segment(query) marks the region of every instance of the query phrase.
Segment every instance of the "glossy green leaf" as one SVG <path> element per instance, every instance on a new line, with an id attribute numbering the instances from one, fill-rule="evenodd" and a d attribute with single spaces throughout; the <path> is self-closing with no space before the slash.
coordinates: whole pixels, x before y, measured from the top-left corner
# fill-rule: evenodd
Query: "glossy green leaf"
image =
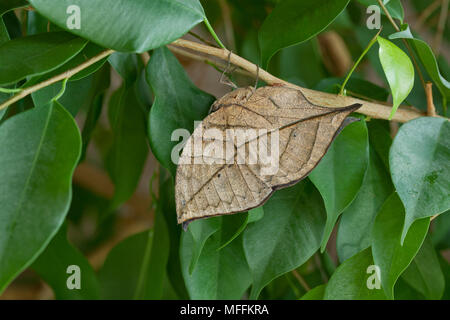
<path id="1" fill-rule="evenodd" d="M 419 251 L 409 266 L 402 275 L 402 278 L 412 287 L 424 295 L 427 299 L 434 300 L 438 300 L 442 297 L 445 285 L 445 280 L 439 262 L 438 257 L 431 241 L 430 237 L 427 237 Z"/>
<path id="2" fill-rule="evenodd" d="M 1 206 L 0 221 L 0 293 L 12 279 L 33 262 L 51 240 L 62 224 L 69 207 L 71 199 L 71 180 L 74 169 L 80 155 L 81 141 L 79 131 L 73 119 L 65 109 L 57 103 L 52 104 L 24 112 L 9 119 L 0 125 L 0 144 L 2 148 L 0 155 L 0 182 L 0 202 Z"/>
<path id="3" fill-rule="evenodd" d="M 168 259 L 170 243 L 169 235 L 167 225 L 161 210 L 163 206 L 159 205 L 156 211 L 155 216 L 153 240 L 150 247 L 150 243 L 147 243 L 141 268 L 138 281 L 138 285 L 135 292 L 134 299 L 161 299 L 163 294 L 164 285 L 164 281 L 166 274 L 166 267 Z"/>
<path id="4" fill-rule="evenodd" d="M 194 128 L 194 121 L 201 121 L 207 115 L 210 108 L 215 99 L 214 97 L 198 89 L 189 79 L 179 62 L 166 47 L 155 50 L 147 67 L 147 80 L 153 90 L 155 97 L 154 103 L 151 109 L 149 117 L 149 133 L 150 145 L 153 153 L 160 163 L 171 172 L 175 178 L 176 167 L 171 158 L 172 150 L 180 142 L 176 141 L 172 141 L 172 133 L 178 129 L 186 129 L 191 133 Z"/>
<path id="5" fill-rule="evenodd" d="M 2 63 L 0 66 L 0 85 L 6 85 L 11 84 L 23 79 L 28 76 L 33 76 L 40 75 L 53 70 L 62 65 L 79 53 L 86 45 L 87 41 L 65 32 L 54 32 L 18 38 L 7 42 L 0 46 L 0 60 Z M 33 52 L 32 56 L 29 52 Z"/>
<path id="6" fill-rule="evenodd" d="M 390 148 L 392 144 L 392 138 L 390 132 L 389 122 L 384 120 L 373 119 L 367 123 L 369 131 L 369 139 L 370 145 L 377 154 L 382 161 L 386 169 L 389 171 L 389 156 Z"/>
<path id="7" fill-rule="evenodd" d="M 92 43 L 88 43 L 77 55 L 61 66 L 54 70 L 45 74 L 33 77 L 26 82 L 22 87 L 29 87 L 36 84 L 61 74 L 79 66 L 100 53 L 105 50 L 105 49 L 96 45 Z M 104 58 L 79 72 L 69 78 L 69 81 L 77 81 L 87 77 L 93 73 L 97 71 L 103 66 L 107 59 L 108 58 Z"/>
<path id="8" fill-rule="evenodd" d="M 323 300 L 325 292 L 326 286 L 327 285 L 323 284 L 316 287 L 307 292 L 306 294 L 302 296 L 300 300 Z"/>
<path id="9" fill-rule="evenodd" d="M 408 55 L 390 41 L 378 36 L 379 50 L 379 57 L 385 74 L 392 92 L 393 100 L 393 107 L 389 119 L 393 119 L 392 118 L 400 104 L 405 100 L 411 91 L 414 85 L 414 67 Z"/>
<path id="10" fill-rule="evenodd" d="M 410 31 L 409 26 L 406 25 L 402 26 L 403 31 L 393 34 L 389 36 L 390 39 L 394 39 L 403 38 L 408 40 L 412 45 L 419 58 L 426 70 L 428 74 L 441 93 L 445 100 L 444 103 L 444 111 L 446 107 L 446 102 L 450 97 L 450 82 L 442 76 L 435 56 L 430 46 L 425 42 L 419 39 L 414 38 Z"/>
<path id="11" fill-rule="evenodd" d="M 10 40 L 8 31 L 2 17 L 0 17 L 0 46 L 6 42 Z"/>
<path id="12" fill-rule="evenodd" d="M 373 283 L 377 279 L 375 271 L 371 273 L 369 267 L 374 265 L 373 259 L 369 247 L 344 262 L 338 267 L 330 279 L 325 290 L 324 300 L 385 300 L 386 298 L 382 288 L 378 289 L 376 287 L 369 289 L 368 283 Z"/>
<path id="13" fill-rule="evenodd" d="M 401 199 L 406 209 L 406 217 L 402 235 L 402 242 L 411 224 L 418 219 L 442 213 L 450 209 L 450 164 L 449 160 L 450 154 L 450 124 L 446 119 L 440 118 L 423 117 L 409 122 L 401 127 L 395 138 L 390 151 L 390 164 L 392 180 Z"/>
<path id="14" fill-rule="evenodd" d="M 141 277 L 148 275 L 149 269 L 149 265 L 146 259 L 150 255 L 154 236 L 153 230 L 149 230 L 131 236 L 127 238 L 114 247 L 109 253 L 103 265 L 98 274 L 103 299 L 125 299 L 129 300 L 135 298 L 140 283 L 144 283 Z"/>
<path id="15" fill-rule="evenodd" d="M 80 13 L 80 28 L 69 29 L 69 31 L 100 45 L 109 48 L 119 51 L 132 52 L 144 52 L 162 46 L 179 38 L 197 24 L 205 19 L 203 8 L 198 0 L 154 0 L 150 1 L 132 0 L 116 0 L 112 3 L 101 0 L 60 0 L 56 2 L 52 0 L 30 0 L 30 2 L 37 11 L 60 27 L 68 30 L 68 24 L 75 18 L 74 12 L 66 13 L 69 6 L 78 6 Z"/>
<path id="16" fill-rule="evenodd" d="M 282 0 L 274 9 L 264 22 L 259 31 L 259 42 L 261 53 L 262 66 L 266 68 L 271 57 L 278 51 L 283 48 L 308 40 L 326 28 L 346 7 L 350 0 L 324 0 L 319 2 L 315 0 Z"/>
<path id="17" fill-rule="evenodd" d="M 292 83 L 309 87 L 315 86 L 318 82 L 326 76 L 326 71 L 321 60 L 320 49 L 317 39 L 312 39 L 300 44 L 282 49 L 279 53 L 279 76 L 283 79 Z M 303 62 L 308 61 L 308 64 Z"/>
<path id="18" fill-rule="evenodd" d="M 227 239 L 222 237 L 229 228 L 235 227 L 227 221 L 229 217 L 219 217 L 221 224 L 220 229 L 207 240 L 193 272 L 190 275 L 189 268 L 190 262 L 192 260 L 194 240 L 190 232 L 183 233 L 181 243 L 180 254 L 183 271 L 184 280 L 191 299 L 240 299 L 251 283 L 251 275 L 245 257 L 242 245 L 242 238 L 239 238 L 220 250 L 217 250 L 222 243 Z"/>
<path id="19" fill-rule="evenodd" d="M 170 240 L 170 247 L 167 268 L 167 275 L 170 283 L 177 295 L 179 299 L 187 299 L 189 298 L 187 290 L 185 286 L 180 259 L 180 243 L 182 233 L 184 233 L 183 229 L 178 224 L 175 206 L 174 185 L 173 179 L 174 180 L 168 171 L 161 167 L 160 168 L 159 191 L 159 196 L 158 203 L 161 207 L 161 211 L 166 221 Z"/>
<path id="20" fill-rule="evenodd" d="M 251 298 L 256 299 L 264 287 L 275 278 L 300 266 L 304 263 L 316 252 L 320 245 L 320 241 L 322 237 L 325 219 L 325 209 L 319 193 L 310 181 L 302 181 L 292 187 L 277 191 L 264 206 L 264 217 L 260 220 L 250 224 L 243 234 L 245 254 L 252 273 L 253 283 Z"/>
<path id="21" fill-rule="evenodd" d="M 362 184 L 368 166 L 369 158 L 369 148 L 367 127 L 364 121 L 359 121 L 349 125 L 340 133 L 316 168 L 312 171 L 309 177 L 320 192 L 324 201 L 327 213 L 327 220 L 321 246 L 322 253 L 325 248 L 332 231 L 339 216 L 350 204 L 355 198 Z"/>
<path id="22" fill-rule="evenodd" d="M 393 300 L 394 294 L 394 286 L 397 280 L 413 259 L 419 250 L 426 236 L 430 222 L 430 219 L 422 219 L 415 222 L 411 227 L 402 246 L 401 241 L 402 228 L 404 221 L 404 208 L 397 194 L 395 192 L 386 200 L 376 218 L 373 226 L 372 235 L 372 251 L 375 264 L 380 267 L 381 279 L 383 288 L 387 297 Z"/>
<path id="23" fill-rule="evenodd" d="M 371 245 L 371 232 L 374 220 L 379 210 L 385 201 L 393 191 L 393 187 L 389 175 L 377 154 L 372 149 L 370 153 L 369 165 L 362 185 L 355 199 L 350 205 L 342 214 L 337 235 L 337 250 L 340 262 L 344 261 Z"/>
<path id="24" fill-rule="evenodd" d="M 147 157 L 148 151 L 145 121 L 146 116 L 137 98 L 134 86 L 128 87 L 123 86 L 117 90 L 111 98 L 108 114 L 114 137 L 113 144 L 107 156 L 107 168 L 115 186 L 114 196 L 111 203 L 111 209 L 115 208 L 130 198 L 134 192 L 138 183 Z"/>
<path id="25" fill-rule="evenodd" d="M 39 257 L 30 267 L 53 289 L 56 299 L 61 300 L 91 300 L 100 298 L 100 287 L 95 273 L 85 256 L 81 253 L 73 246 L 69 242 L 67 238 L 67 227 L 65 224 L 52 240 L 48 246 Z M 68 278 L 75 273 L 68 271 L 68 266 L 75 266 L 79 267 L 80 273 L 80 289 L 69 289 L 67 285 Z"/>
<path id="26" fill-rule="evenodd" d="M 190 223 L 187 232 L 190 233 L 192 239 L 191 241 L 190 250 L 192 250 L 192 255 L 191 260 L 189 264 L 189 275 L 193 272 L 206 242 L 210 237 L 220 229 L 222 221 L 220 217 L 213 217 L 211 218 L 198 220 Z"/>
<path id="27" fill-rule="evenodd" d="M 84 160 L 86 153 L 87 148 L 91 139 L 91 137 L 96 127 L 98 121 L 100 117 L 106 92 L 110 85 L 110 66 L 104 66 L 101 70 L 93 75 L 93 78 L 90 96 L 87 103 L 88 109 L 82 131 L 82 155 L 80 159 L 80 162 Z"/>

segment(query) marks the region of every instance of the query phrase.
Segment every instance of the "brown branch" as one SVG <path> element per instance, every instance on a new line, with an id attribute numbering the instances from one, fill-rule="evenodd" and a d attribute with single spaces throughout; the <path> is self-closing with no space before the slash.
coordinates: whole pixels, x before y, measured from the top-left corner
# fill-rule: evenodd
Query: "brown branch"
<path id="1" fill-rule="evenodd" d="M 301 90 L 305 97 L 313 103 L 319 105 L 336 108 L 345 107 L 357 103 L 363 104 L 358 112 L 374 118 L 388 120 L 392 106 L 386 106 L 381 103 L 371 102 L 356 98 L 322 92 L 301 87 L 285 81 L 274 76 L 263 69 L 259 68 L 259 78 L 266 82 L 267 84 L 272 85 L 280 84 Z M 254 64 L 243 58 L 233 53 L 229 54 L 228 50 L 207 46 L 196 42 L 180 39 L 173 42 L 172 45 L 182 48 L 191 50 L 219 58 L 228 62 L 228 56 L 233 65 L 237 66 L 247 71 L 256 76 L 258 67 Z M 405 122 L 425 115 L 421 113 L 406 107 L 400 107 L 394 116 L 392 121 Z"/>
<path id="2" fill-rule="evenodd" d="M 432 83 L 431 82 L 427 82 L 426 85 L 426 91 L 427 109 L 427 115 L 431 117 L 435 117 L 437 116 L 435 107 L 433 99 L 432 87 Z"/>

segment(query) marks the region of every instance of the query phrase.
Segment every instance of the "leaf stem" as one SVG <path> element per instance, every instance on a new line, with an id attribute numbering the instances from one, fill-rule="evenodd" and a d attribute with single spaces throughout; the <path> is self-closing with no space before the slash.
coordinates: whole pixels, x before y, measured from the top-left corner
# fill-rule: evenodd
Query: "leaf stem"
<path id="1" fill-rule="evenodd" d="M 62 87 L 59 93 L 51 100 L 56 101 L 57 101 L 64 95 L 66 88 L 68 80 L 68 78 L 65 78 L 62 82 Z"/>
<path id="2" fill-rule="evenodd" d="M 214 39 L 217 43 L 222 49 L 226 49 L 222 42 L 221 41 L 218 37 L 211 25 L 208 19 L 205 16 L 204 22 L 208 30 L 213 37 Z"/>
<path id="3" fill-rule="evenodd" d="M 377 33 L 371 40 L 368 45 L 360 56 L 347 75 L 341 87 L 339 94 L 342 95 L 344 94 L 345 87 L 351 76 L 363 58 L 371 48 L 375 42 L 376 42 L 377 38 L 381 32 L 382 29 L 380 29 Z"/>
<path id="4" fill-rule="evenodd" d="M 13 93 L 18 93 L 22 91 L 24 89 L 15 89 L 1 88 L 0 86 L 0 92 L 3 93 L 8 93 L 6 94 Z"/>
<path id="5" fill-rule="evenodd" d="M 431 82 L 427 82 L 426 87 L 426 91 L 427 109 L 427 115 L 431 117 L 436 117 L 436 111 L 435 106 L 433 101 L 432 84 Z"/>

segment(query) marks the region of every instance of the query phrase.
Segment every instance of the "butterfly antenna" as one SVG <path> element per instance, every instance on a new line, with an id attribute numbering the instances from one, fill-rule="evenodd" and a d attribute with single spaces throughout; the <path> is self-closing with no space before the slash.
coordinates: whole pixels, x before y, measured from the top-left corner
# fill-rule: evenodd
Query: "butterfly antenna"
<path id="1" fill-rule="evenodd" d="M 229 51 L 228 53 L 227 66 L 221 75 L 219 82 L 222 84 L 228 85 L 234 89 L 238 89 L 237 85 L 232 82 L 227 75 L 228 72 L 232 72 L 234 71 L 230 69 L 231 63 L 231 57 L 232 51 Z M 226 77 L 228 78 L 225 78 Z"/>

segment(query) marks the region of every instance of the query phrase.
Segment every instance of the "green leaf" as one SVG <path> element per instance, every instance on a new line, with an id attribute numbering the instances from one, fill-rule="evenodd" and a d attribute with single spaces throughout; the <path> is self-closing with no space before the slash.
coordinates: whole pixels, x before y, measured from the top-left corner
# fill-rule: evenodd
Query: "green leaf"
<path id="1" fill-rule="evenodd" d="M 312 183 L 306 180 L 299 183 L 292 187 L 277 191 L 264 206 L 264 217 L 260 220 L 249 225 L 243 234 L 245 254 L 253 277 L 253 285 L 250 298 L 256 299 L 264 287 L 275 278 L 300 266 L 308 260 L 319 248 L 325 220 L 325 210 L 320 195 Z"/>
<path id="2" fill-rule="evenodd" d="M 404 208 L 398 196 L 395 192 L 386 200 L 376 218 L 373 226 L 372 235 L 372 251 L 375 264 L 380 268 L 382 286 L 388 298 L 394 299 L 394 285 L 399 277 L 411 262 L 419 250 L 426 236 L 430 222 L 429 218 L 419 220 L 412 225 L 402 245 L 401 240 L 402 229 L 404 221 Z"/>
<path id="3" fill-rule="evenodd" d="M 145 115 L 139 101 L 136 96 L 135 86 L 129 87 L 123 86 L 115 92 L 111 98 L 108 113 L 111 126 L 114 136 L 113 144 L 107 155 L 107 168 L 115 186 L 114 196 L 111 202 L 110 208 L 114 209 L 131 197 L 135 190 L 140 178 L 148 153 L 148 149 L 146 136 Z"/>
<path id="4" fill-rule="evenodd" d="M 81 140 L 78 128 L 69 113 L 59 103 L 55 102 L 49 105 L 27 111 L 10 118 L 0 126 L 0 144 L 2 148 L 0 155 L 0 182 L 0 202 L 2 209 L 0 215 L 0 293 L 9 282 L 36 259 L 59 229 L 63 222 L 71 200 L 71 181 L 73 172 L 81 152 Z"/>
<path id="5" fill-rule="evenodd" d="M 190 233 L 192 239 L 191 242 L 190 249 L 192 252 L 191 260 L 189 264 L 189 274 L 192 274 L 194 270 L 202 251 L 205 244 L 208 239 L 221 228 L 221 217 L 213 217 L 213 218 L 197 220 L 190 223 L 187 232 Z"/>
<path id="6" fill-rule="evenodd" d="M 266 68 L 272 56 L 281 49 L 308 40 L 326 28 L 346 7 L 350 0 L 323 0 L 319 2 L 315 0 L 282 0 L 274 9 L 264 22 L 259 31 L 259 42 L 261 53 L 262 66 Z"/>
<path id="7" fill-rule="evenodd" d="M 159 205 L 156 210 L 153 231 L 154 229 L 153 239 L 151 243 L 151 248 L 149 241 L 147 244 L 139 276 L 138 283 L 134 296 L 135 299 L 161 299 L 163 294 L 164 285 L 164 281 L 166 274 L 166 267 L 168 259 L 170 243 L 169 235 L 167 225 L 163 215 L 162 214 L 162 207 Z"/>
<path id="8" fill-rule="evenodd" d="M 5 25 L 2 17 L 0 17 L 0 46 L 6 42 L 10 40 L 9 35 L 9 34 Z"/>
<path id="9" fill-rule="evenodd" d="M 434 300 L 439 300 L 443 295 L 445 284 L 445 279 L 440 266 L 437 254 L 432 244 L 430 237 L 427 237 L 415 258 L 403 274 L 402 277 L 409 285 L 424 295 L 427 299 Z"/>
<path id="10" fill-rule="evenodd" d="M 88 43 L 77 55 L 61 66 L 54 70 L 45 74 L 33 77 L 26 82 L 22 87 L 29 87 L 36 84 L 44 81 L 68 71 L 77 67 L 104 51 L 105 49 L 96 45 L 92 43 Z M 107 58 L 104 58 L 79 72 L 69 78 L 69 81 L 77 81 L 87 77 L 102 67 L 105 62 L 106 62 Z"/>
<path id="11" fill-rule="evenodd" d="M 147 81 L 151 86 L 155 96 L 155 100 L 150 112 L 149 119 L 149 132 L 150 145 L 153 153 L 160 163 L 171 172 L 175 178 L 176 164 L 173 163 L 171 155 L 173 148 L 179 143 L 176 141 L 172 141 L 172 133 L 178 129 L 186 129 L 191 133 L 194 128 L 194 121 L 199 121 L 206 117 L 211 106 L 215 99 L 214 97 L 198 89 L 189 79 L 179 62 L 167 48 L 161 48 L 154 51 L 146 70 Z"/>
<path id="12" fill-rule="evenodd" d="M 279 75 L 282 79 L 300 85 L 306 85 L 307 87 L 311 87 L 315 85 L 326 76 L 326 72 L 323 66 L 323 63 L 321 59 L 320 50 L 317 39 L 311 39 L 309 41 L 282 49 L 279 54 Z M 308 61 L 308 64 L 303 62 Z"/>
<path id="13" fill-rule="evenodd" d="M 151 1 L 131 0 L 116 0 L 112 3 L 101 0 L 60 0 L 56 2 L 52 0 L 29 0 L 36 10 L 61 28 L 68 29 L 67 24 L 74 14 L 67 14 L 67 8 L 72 5 L 78 6 L 80 10 L 80 28 L 69 31 L 100 45 L 118 51 L 131 52 L 144 52 L 169 43 L 181 37 L 197 24 L 206 18 L 202 7 L 198 0 L 155 0 Z"/>
<path id="14" fill-rule="evenodd" d="M 355 198 L 362 184 L 368 166 L 369 158 L 369 154 L 368 133 L 365 121 L 358 121 L 347 126 L 337 137 L 319 164 L 311 173 L 309 177 L 320 192 L 324 201 L 327 213 L 327 220 L 321 246 L 322 253 L 325 248 L 332 231 L 339 216 L 350 204 Z"/>
<path id="15" fill-rule="evenodd" d="M 39 257 L 31 266 L 45 282 L 51 286 L 55 294 L 56 300 L 91 300 L 100 298 L 100 287 L 95 273 L 88 261 L 75 247 L 70 244 L 67 238 L 67 226 L 63 225 L 59 231 L 47 247 Z M 67 272 L 68 267 L 74 265 L 80 267 L 80 289 L 70 290 L 66 284 L 71 274 Z"/>
<path id="16" fill-rule="evenodd" d="M 0 60 L 2 63 L 0 66 L 0 85 L 5 85 L 12 84 L 29 76 L 34 76 L 44 74 L 57 68 L 65 63 L 79 53 L 85 46 L 87 41 L 65 32 L 53 32 L 49 33 L 35 35 L 18 38 L 7 42 L 0 46 Z"/>
<path id="17" fill-rule="evenodd" d="M 392 144 L 392 140 L 388 121 L 373 119 L 367 123 L 369 131 L 369 139 L 370 145 L 375 151 L 382 161 L 385 167 L 388 171 L 390 170 L 389 165 L 389 156 L 390 148 Z"/>
<path id="18" fill-rule="evenodd" d="M 382 289 L 383 288 L 377 289 L 378 288 L 369 289 L 368 284 L 373 277 L 376 277 L 376 273 L 371 273 L 369 267 L 374 264 L 371 252 L 369 247 L 347 260 L 338 267 L 330 279 L 325 290 L 324 300 L 385 300 L 386 298 Z"/>
<path id="19" fill-rule="evenodd" d="M 393 191 L 393 187 L 389 175 L 377 154 L 371 149 L 368 168 L 362 185 L 355 199 L 342 214 L 337 235 L 337 250 L 340 262 L 344 261 L 371 245 L 371 232 L 374 220 L 379 210 L 387 198 Z"/>
<path id="20" fill-rule="evenodd" d="M 440 118 L 422 117 L 402 125 L 394 140 L 390 152 L 390 164 L 392 180 L 401 199 L 406 209 L 406 216 L 402 234 L 402 242 L 410 226 L 415 220 L 442 213 L 450 209 L 450 166 L 449 162 L 450 152 L 450 124 L 447 119 Z"/>
<path id="21" fill-rule="evenodd" d="M 90 96 L 87 103 L 88 109 L 82 131 L 82 155 L 80 159 L 80 163 L 84 160 L 86 153 L 87 148 L 91 139 L 91 137 L 95 129 L 101 113 L 106 92 L 110 85 L 110 66 L 103 66 L 101 70 L 93 75 L 93 78 Z"/>
<path id="22" fill-rule="evenodd" d="M 306 294 L 302 296 L 300 300 L 323 300 L 325 292 L 326 286 L 327 285 L 323 284 L 316 287 L 307 292 Z"/>
<path id="23" fill-rule="evenodd" d="M 177 222 L 177 218 L 174 191 L 174 180 L 168 171 L 160 167 L 159 192 L 159 199 L 157 204 L 161 206 L 161 210 L 165 219 L 169 234 L 170 242 L 170 247 L 167 268 L 167 275 L 171 284 L 179 299 L 189 299 L 188 294 L 185 286 L 180 259 L 180 253 L 181 233 L 183 232 Z"/>
<path id="24" fill-rule="evenodd" d="M 392 118 L 400 104 L 405 100 L 411 91 L 414 85 L 414 68 L 409 56 L 405 53 L 393 43 L 379 36 L 378 41 L 380 47 L 379 52 L 379 57 L 393 96 L 393 107 L 390 115 L 389 120 Z"/>
<path id="25" fill-rule="evenodd" d="M 425 42 L 419 39 L 414 38 L 411 33 L 408 25 L 403 25 L 402 28 L 404 30 L 393 34 L 388 37 L 391 39 L 396 39 L 401 38 L 408 39 L 408 42 L 412 43 L 412 45 L 419 58 L 426 70 L 428 74 L 435 84 L 441 93 L 444 98 L 444 110 L 446 110 L 446 103 L 447 99 L 450 99 L 450 82 L 445 79 L 440 73 L 438 64 L 435 56 L 432 50 L 429 45 Z"/>
<path id="26" fill-rule="evenodd" d="M 221 225 L 219 230 L 208 239 L 198 260 L 195 270 L 190 274 L 188 268 L 192 260 L 194 241 L 192 233 L 188 232 L 183 233 L 181 241 L 180 255 L 185 283 L 191 299 L 199 300 L 208 299 L 240 299 L 251 283 L 251 276 L 246 262 L 242 244 L 242 238 L 237 239 L 221 250 L 217 250 L 222 243 L 227 239 L 222 236 L 228 232 L 229 228 L 235 228 L 228 219 L 231 217 L 219 217 Z"/>
<path id="27" fill-rule="evenodd" d="M 404 10 L 400 0 L 383 0 L 383 3 L 391 16 L 396 19 L 400 20 L 402 23 L 404 19 Z M 384 11 L 379 5 L 377 0 L 358 0 L 360 3 L 368 7 L 368 6 L 375 5 L 379 7 L 380 11 L 381 14 L 386 15 Z"/>
<path id="28" fill-rule="evenodd" d="M 127 238 L 114 247 L 109 253 L 102 267 L 99 271 L 98 276 L 101 287 L 102 298 L 115 300 L 118 299 L 125 299 L 129 300 L 134 298 L 138 289 L 138 285 L 141 281 L 141 275 L 148 275 L 149 269 L 149 262 L 145 260 L 150 256 L 154 235 L 153 230 L 149 230 L 131 236 Z"/>

